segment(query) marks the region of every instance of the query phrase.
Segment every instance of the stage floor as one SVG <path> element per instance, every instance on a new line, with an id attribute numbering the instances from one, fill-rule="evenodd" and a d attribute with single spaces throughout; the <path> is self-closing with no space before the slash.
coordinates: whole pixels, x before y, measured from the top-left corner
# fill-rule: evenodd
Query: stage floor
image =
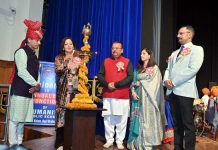
<path id="1" fill-rule="evenodd" d="M 33 150 L 55 150 L 54 146 L 55 136 L 55 129 L 54 127 L 38 126 L 25 126 L 24 137 L 24 142 L 23 144 L 27 147 Z M 216 141 L 212 138 L 207 136 L 203 136 L 201 137 L 197 136 L 196 149 L 197 150 L 217 150 L 218 148 L 218 131 Z M 104 150 L 103 145 L 105 142 L 105 141 L 104 137 L 97 135 L 96 137 L 95 150 Z M 173 144 L 164 144 L 156 148 L 156 150 L 173 150 Z M 4 125 L 0 124 L 0 137 L 4 136 L 3 135 L 3 126 Z M 117 148 L 115 143 L 114 146 L 106 150 L 116 150 Z M 0 121 L 3 121 L 2 116 L 0 113 Z"/>
<path id="2" fill-rule="evenodd" d="M 25 129 L 24 143 L 23 144 L 27 147 L 33 150 L 55 150 L 54 146 L 55 134 L 55 128 L 53 127 L 48 127 L 30 126 L 26 126 Z M 217 150 L 218 146 L 218 139 L 215 141 L 210 138 L 204 136 L 202 137 L 197 136 L 197 139 L 196 150 Z M 103 148 L 103 145 L 105 141 L 104 137 L 99 136 L 97 135 L 96 137 L 95 150 L 105 150 L 105 148 Z M 156 150 L 173 150 L 173 144 L 164 144 L 159 147 L 156 148 Z M 116 144 L 114 144 L 114 146 L 106 150 L 117 150 Z"/>

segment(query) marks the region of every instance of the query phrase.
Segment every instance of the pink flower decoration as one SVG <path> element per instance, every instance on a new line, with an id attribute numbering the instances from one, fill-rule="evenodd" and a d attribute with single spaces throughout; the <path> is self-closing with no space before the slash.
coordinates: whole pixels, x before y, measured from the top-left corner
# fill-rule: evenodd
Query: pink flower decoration
<path id="1" fill-rule="evenodd" d="M 186 55 L 190 54 L 191 50 L 190 48 L 183 48 L 182 52 L 181 53 L 182 56 L 186 56 Z"/>
<path id="2" fill-rule="evenodd" d="M 120 61 L 120 63 L 119 61 L 116 65 L 118 69 L 118 71 L 123 70 L 124 70 L 124 63 Z"/>
<path id="3" fill-rule="evenodd" d="M 150 75 L 153 73 L 154 68 L 153 67 L 150 67 L 146 68 L 146 72 L 149 76 Z"/>

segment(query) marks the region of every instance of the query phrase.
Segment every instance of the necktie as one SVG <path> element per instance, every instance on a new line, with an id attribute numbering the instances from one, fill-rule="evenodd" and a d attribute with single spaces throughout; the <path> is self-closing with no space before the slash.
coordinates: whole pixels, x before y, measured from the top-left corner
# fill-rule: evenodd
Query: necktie
<path id="1" fill-rule="evenodd" d="M 180 48 L 180 50 L 178 54 L 177 55 L 177 59 L 178 57 L 181 53 L 184 47 L 183 44 Z"/>

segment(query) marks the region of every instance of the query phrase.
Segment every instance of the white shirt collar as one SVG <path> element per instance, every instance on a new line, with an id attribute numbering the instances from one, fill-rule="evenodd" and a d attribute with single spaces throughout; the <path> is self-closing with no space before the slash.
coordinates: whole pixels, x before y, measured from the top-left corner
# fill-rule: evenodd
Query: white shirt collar
<path id="1" fill-rule="evenodd" d="M 192 46 L 193 44 L 194 43 L 191 42 L 187 43 L 183 45 L 185 49 L 186 48 Z"/>

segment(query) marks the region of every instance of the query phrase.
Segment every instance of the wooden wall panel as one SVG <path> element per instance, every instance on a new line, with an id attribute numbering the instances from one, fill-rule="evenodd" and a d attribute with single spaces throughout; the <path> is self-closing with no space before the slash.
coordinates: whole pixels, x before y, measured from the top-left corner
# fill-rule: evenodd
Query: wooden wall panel
<path id="1" fill-rule="evenodd" d="M 0 60 L 0 84 L 8 84 L 9 79 L 12 71 L 13 65 L 13 61 L 8 61 Z"/>

